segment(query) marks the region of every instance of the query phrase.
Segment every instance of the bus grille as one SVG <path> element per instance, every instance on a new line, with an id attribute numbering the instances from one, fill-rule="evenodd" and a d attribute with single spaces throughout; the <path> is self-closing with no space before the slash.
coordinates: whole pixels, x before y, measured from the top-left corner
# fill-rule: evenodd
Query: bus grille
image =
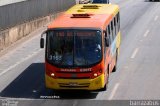
<path id="1" fill-rule="evenodd" d="M 68 73 L 69 74 L 74 73 L 78 74 L 85 73 L 93 73 L 91 71 L 87 72 L 64 72 L 56 71 L 56 73 Z"/>
<path id="2" fill-rule="evenodd" d="M 74 88 L 84 88 L 89 87 L 90 83 L 80 83 L 82 84 L 74 83 L 59 83 L 60 88 L 61 87 Z"/>
<path id="3" fill-rule="evenodd" d="M 90 79 L 90 77 L 59 77 L 57 78 L 64 79 Z"/>

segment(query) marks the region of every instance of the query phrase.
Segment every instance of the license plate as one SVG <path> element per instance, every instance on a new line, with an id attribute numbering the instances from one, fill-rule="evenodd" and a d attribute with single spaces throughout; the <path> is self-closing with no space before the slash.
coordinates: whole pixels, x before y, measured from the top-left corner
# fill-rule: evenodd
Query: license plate
<path id="1" fill-rule="evenodd" d="M 74 82 L 70 82 L 69 85 L 70 86 L 78 86 L 78 83 Z"/>

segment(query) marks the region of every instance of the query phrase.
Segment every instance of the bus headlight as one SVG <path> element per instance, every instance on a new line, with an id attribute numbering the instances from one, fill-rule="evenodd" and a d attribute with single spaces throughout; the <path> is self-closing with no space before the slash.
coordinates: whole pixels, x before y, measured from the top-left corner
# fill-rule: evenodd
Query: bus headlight
<path id="1" fill-rule="evenodd" d="M 93 73 L 93 78 L 100 76 L 103 72 L 101 69 L 96 71 Z"/>
<path id="2" fill-rule="evenodd" d="M 94 73 L 94 77 L 97 77 L 99 75 L 96 73 Z"/>
<path id="3" fill-rule="evenodd" d="M 53 73 L 51 73 L 51 77 L 54 77 L 56 75 Z"/>

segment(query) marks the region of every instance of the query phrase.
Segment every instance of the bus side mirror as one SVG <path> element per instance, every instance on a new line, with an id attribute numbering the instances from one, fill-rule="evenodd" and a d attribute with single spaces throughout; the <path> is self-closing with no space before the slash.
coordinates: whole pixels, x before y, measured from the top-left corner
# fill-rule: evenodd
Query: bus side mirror
<path id="1" fill-rule="evenodd" d="M 105 46 L 108 47 L 109 47 L 109 38 L 107 37 L 105 37 Z"/>
<path id="2" fill-rule="evenodd" d="M 40 41 L 40 48 L 44 48 L 44 38 L 41 38 Z"/>
<path id="3" fill-rule="evenodd" d="M 41 35 L 40 44 L 40 48 L 44 48 L 44 38 L 42 38 L 46 35 L 46 31 L 44 31 Z"/>

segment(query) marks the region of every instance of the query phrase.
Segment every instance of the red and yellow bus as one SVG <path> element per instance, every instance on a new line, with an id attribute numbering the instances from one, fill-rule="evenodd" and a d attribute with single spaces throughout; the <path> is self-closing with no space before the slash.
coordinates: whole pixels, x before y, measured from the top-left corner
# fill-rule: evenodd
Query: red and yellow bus
<path id="1" fill-rule="evenodd" d="M 105 90 L 108 83 L 109 74 L 114 71 L 116 71 L 116 67 L 120 44 L 120 27 L 119 8 L 117 5 L 103 4 L 79 4 L 75 12 L 75 6 L 70 9 L 62 15 L 57 18 L 49 25 L 47 30 L 42 35 L 40 44 L 41 48 L 44 48 L 44 40 L 43 35 L 46 35 L 45 56 L 45 79 L 46 87 L 57 90 L 66 89 L 94 90 Z M 107 12 L 96 13 L 95 10 L 98 11 L 103 9 Z"/>

